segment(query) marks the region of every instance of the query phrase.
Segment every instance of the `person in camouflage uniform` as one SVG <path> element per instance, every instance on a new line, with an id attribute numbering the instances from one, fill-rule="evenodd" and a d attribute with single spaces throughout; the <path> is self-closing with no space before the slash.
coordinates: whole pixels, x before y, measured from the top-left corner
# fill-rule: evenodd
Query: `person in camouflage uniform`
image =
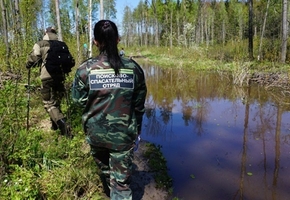
<path id="1" fill-rule="evenodd" d="M 132 199 L 132 192 L 130 188 L 130 181 L 132 170 L 133 149 L 135 140 L 141 132 L 142 118 L 145 110 L 144 105 L 147 91 L 144 73 L 141 67 L 135 61 L 119 56 L 117 46 L 119 39 L 118 29 L 112 21 L 106 20 L 101 20 L 95 24 L 94 31 L 94 44 L 97 46 L 100 53 L 97 57 L 91 58 L 80 65 L 75 74 L 72 90 L 72 96 L 73 100 L 83 107 L 82 122 L 87 141 L 90 146 L 92 155 L 101 171 L 100 177 L 103 182 L 105 193 L 113 199 L 121 199 L 123 200 Z"/>
<path id="2" fill-rule="evenodd" d="M 32 67 L 40 66 L 40 77 L 42 84 L 41 89 L 41 93 L 45 110 L 46 110 L 49 115 L 52 124 L 51 129 L 56 130 L 60 129 L 62 135 L 65 135 L 71 138 L 72 136 L 70 126 L 66 123 L 66 119 L 60 108 L 61 99 L 62 99 L 65 93 L 64 81 L 65 77 L 64 74 L 49 74 L 46 68 L 45 62 L 50 46 L 48 40 L 58 40 L 58 36 L 54 27 L 48 27 L 45 32 L 44 39 L 34 44 L 32 52 L 28 56 L 26 64 L 26 68 L 30 70 L 31 66 Z"/>

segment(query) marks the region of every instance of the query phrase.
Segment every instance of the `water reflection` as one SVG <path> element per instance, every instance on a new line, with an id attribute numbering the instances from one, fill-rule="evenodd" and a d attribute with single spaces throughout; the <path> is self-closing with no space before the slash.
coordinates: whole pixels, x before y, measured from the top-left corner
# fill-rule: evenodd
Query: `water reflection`
<path id="1" fill-rule="evenodd" d="M 162 145 L 162 151 L 168 162 L 169 172 L 174 181 L 174 195 L 185 200 L 190 199 L 216 199 L 271 199 L 275 200 L 290 199 L 290 182 L 289 178 L 290 170 L 290 127 L 289 98 L 284 97 L 282 91 L 267 91 L 258 86 L 244 87 L 237 87 L 233 85 L 231 76 L 225 73 L 198 72 L 178 69 L 162 69 L 145 63 L 141 63 L 146 75 L 148 91 L 142 134 L 143 139 Z"/>

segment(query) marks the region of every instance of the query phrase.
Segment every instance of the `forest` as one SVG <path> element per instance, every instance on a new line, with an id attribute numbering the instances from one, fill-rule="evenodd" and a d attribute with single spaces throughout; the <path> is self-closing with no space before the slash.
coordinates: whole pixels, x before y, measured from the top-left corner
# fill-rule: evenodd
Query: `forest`
<path id="1" fill-rule="evenodd" d="M 288 0 L 211 1 L 193 0 L 148 0 L 140 1 L 136 8 L 127 7 L 120 11 L 123 15 L 122 23 L 118 25 L 120 29 L 121 44 L 127 47 L 137 46 L 148 47 L 187 48 L 194 49 L 199 48 L 206 49 L 211 59 L 219 59 L 227 61 L 238 59 L 244 59 L 285 63 L 288 58 L 287 54 L 288 28 Z M 74 55 L 78 58 L 78 63 L 83 60 L 82 53 L 84 44 L 91 44 L 92 40 L 91 28 L 96 21 L 101 18 L 115 20 L 117 10 L 115 1 L 111 0 L 101 1 L 56 0 L 52 1 L 30 0 L 17 0 L 13 1 L 1 0 L 1 18 L 0 31 L 2 47 L 0 52 L 5 64 L 1 65 L 2 71 L 13 69 L 16 56 L 19 63 L 24 61 L 34 43 L 42 37 L 43 32 L 48 25 L 57 25 L 59 37 L 70 45 Z M 90 56 L 92 51 L 91 45 L 88 46 Z"/>
<path id="2" fill-rule="evenodd" d="M 27 57 L 35 42 L 42 39 L 45 28 L 52 25 L 57 28 L 59 39 L 67 43 L 72 54 L 76 60 L 76 67 L 87 58 L 96 55 L 96 49 L 92 45 L 92 26 L 100 19 L 109 19 L 115 22 L 117 11 L 122 12 L 123 17 L 118 24 L 120 31 L 120 45 L 134 56 L 136 52 L 155 61 L 170 57 L 174 59 L 169 61 L 171 66 L 177 59 L 187 61 L 193 71 L 197 66 L 193 63 L 201 63 L 215 65 L 216 62 L 225 67 L 232 63 L 237 63 L 236 74 L 240 72 L 247 73 L 253 66 L 257 70 L 288 70 L 288 63 L 290 59 L 288 48 L 288 15 L 289 6 L 287 0 L 227 0 L 223 1 L 209 0 L 140 0 L 136 8 L 126 6 L 123 11 L 116 8 L 116 0 L 55 0 L 51 1 L 37 0 L 0 0 L 1 11 L 0 32 L 1 42 L 0 53 L 0 127 L 1 131 L 0 144 L 0 199 L 77 199 L 83 197 L 92 197 L 98 199 L 100 181 L 94 175 L 96 169 L 83 142 L 84 138 L 80 121 L 80 112 L 70 102 L 69 93 L 63 103 L 63 108 L 70 116 L 71 123 L 76 135 L 75 139 L 70 141 L 64 138 L 60 138 L 45 125 L 47 118 L 42 107 L 39 93 L 40 81 L 38 77 L 40 69 L 34 68 L 29 77 L 25 65 Z M 68 91 L 72 80 L 73 72 L 66 79 Z M 27 79 L 31 78 L 31 82 L 27 84 Z M 219 70 L 224 70 L 222 66 Z"/>

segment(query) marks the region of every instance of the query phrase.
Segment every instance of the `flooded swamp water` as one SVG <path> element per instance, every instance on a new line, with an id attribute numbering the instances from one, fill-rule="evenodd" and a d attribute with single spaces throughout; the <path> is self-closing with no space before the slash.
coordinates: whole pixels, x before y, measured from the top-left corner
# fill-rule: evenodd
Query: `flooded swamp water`
<path id="1" fill-rule="evenodd" d="M 167 161 L 168 171 L 173 180 L 173 196 L 185 200 L 228 200 L 232 199 L 255 200 L 286 200 L 290 198 L 290 98 L 284 98 L 280 91 L 271 91 L 259 86 L 241 87 L 233 85 L 231 75 L 206 72 L 187 71 L 179 69 L 163 69 L 144 63 L 140 63 L 145 72 L 148 90 L 146 105 L 146 112 L 143 119 L 142 139 L 162 146 L 161 150 Z"/>

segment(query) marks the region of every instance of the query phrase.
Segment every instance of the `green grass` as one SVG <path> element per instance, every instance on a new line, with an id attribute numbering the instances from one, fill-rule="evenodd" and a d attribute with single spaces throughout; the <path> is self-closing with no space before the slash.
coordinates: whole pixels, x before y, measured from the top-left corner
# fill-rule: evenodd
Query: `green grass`
<path id="1" fill-rule="evenodd" d="M 73 126 L 78 128 L 76 128 L 74 140 L 70 140 L 65 137 L 60 136 L 58 132 L 51 131 L 49 127 L 41 126 L 45 121 L 50 122 L 44 109 L 37 89 L 30 94 L 30 115 L 29 119 L 30 127 L 28 133 L 26 129 L 27 99 L 27 95 L 25 87 L 17 81 L 6 81 L 0 91 L 0 95 L 5 98 L 0 98 L 0 111 L 1 121 L 0 126 L 2 134 L 0 141 L 0 199 L 87 199 L 91 198 L 96 199 L 102 199 L 102 190 L 100 181 L 98 175 L 98 169 L 90 155 L 89 151 L 84 139 L 84 135 L 81 130 L 80 115 L 72 120 Z M 75 112 L 75 117 L 77 116 L 77 112 Z"/>
<path id="2" fill-rule="evenodd" d="M 65 100 L 61 103 L 64 112 L 71 108 L 71 121 L 75 137 L 71 140 L 59 134 L 59 132 L 50 130 L 50 122 L 42 104 L 38 88 L 32 91 L 31 90 L 29 108 L 29 122 L 30 126 L 29 131 L 26 130 L 27 104 L 27 92 L 24 86 L 13 81 L 7 81 L 0 91 L 0 95 L 5 98 L 0 98 L 0 111 L 1 121 L 0 126 L 2 134 L 0 140 L 0 199 L 80 199 L 105 199 L 103 196 L 101 182 L 98 175 L 99 170 L 96 165 L 89 152 L 89 147 L 85 141 L 84 135 L 81 124 L 81 110 L 73 105 L 68 107 Z M 158 187 L 169 187 L 169 183 L 170 179 L 166 177 L 166 166 L 163 166 L 162 170 L 156 177 Z M 155 155 L 163 158 L 162 164 L 166 163 L 160 152 L 158 148 L 149 147 L 149 154 Z M 150 162 L 156 167 L 154 159 Z M 46 122 L 46 126 L 42 125 Z"/>
<path id="3" fill-rule="evenodd" d="M 247 59 L 247 55 L 240 53 L 236 53 L 233 47 L 229 46 L 224 48 L 218 49 L 209 49 L 201 47 L 197 47 L 193 48 L 183 49 L 179 47 L 173 47 L 172 49 L 164 47 L 131 47 L 126 50 L 126 55 L 130 56 L 141 55 L 146 57 L 147 62 L 151 63 L 157 66 L 165 68 L 178 68 L 198 70 L 217 71 L 234 71 L 238 68 L 242 68 L 246 65 L 249 69 L 251 74 L 258 71 L 269 72 L 289 72 L 290 66 L 288 63 L 283 64 L 283 63 L 268 61 L 266 60 L 261 62 L 256 60 L 250 61 Z M 135 59 L 138 61 L 138 58 Z"/>

